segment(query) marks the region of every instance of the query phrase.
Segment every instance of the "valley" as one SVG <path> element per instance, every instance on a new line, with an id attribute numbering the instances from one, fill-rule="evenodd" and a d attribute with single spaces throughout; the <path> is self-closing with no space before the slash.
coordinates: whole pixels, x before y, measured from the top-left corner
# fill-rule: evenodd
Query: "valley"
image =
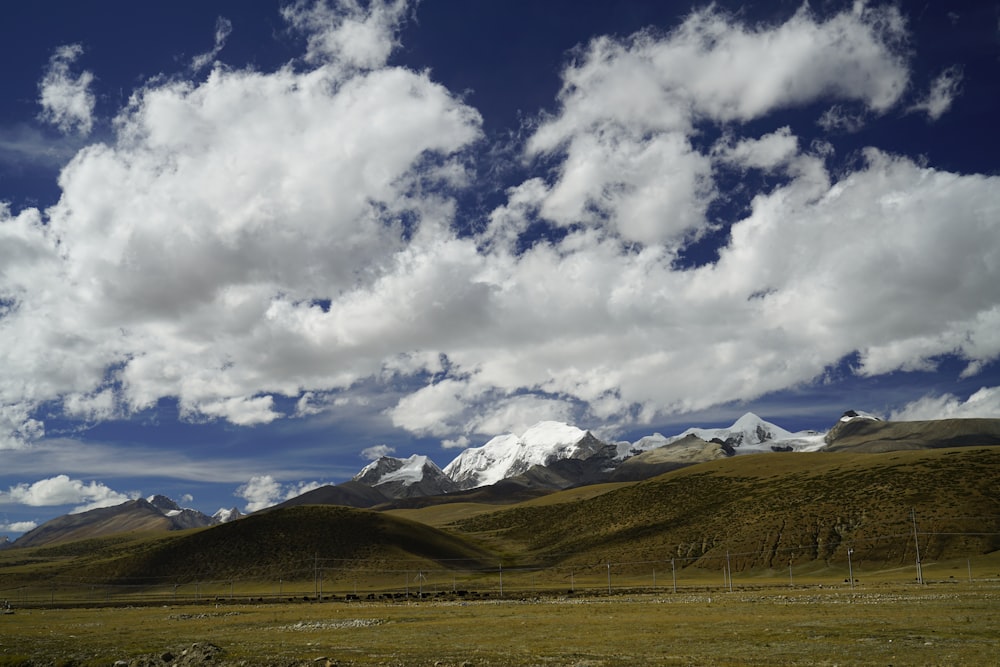
<path id="1" fill-rule="evenodd" d="M 758 451 L 736 456 L 718 456 L 630 479 L 551 488 L 536 484 L 595 469 L 568 459 L 487 485 L 437 496 L 412 495 L 397 485 L 398 499 L 374 503 L 378 489 L 356 481 L 313 491 L 294 501 L 224 523 L 190 528 L 138 521 L 154 514 L 148 501 L 77 516 L 40 527 L 30 542 L 0 550 L 0 597 L 11 606 L 0 618 L 0 665 L 326 665 L 512 665 L 741 664 L 977 664 L 1000 658 L 994 630 L 1000 598 L 1000 450 L 988 439 L 981 445 L 950 447 L 919 440 L 911 426 L 874 427 L 883 443 L 901 432 L 904 446 L 875 454 L 864 444 L 862 428 L 852 427 L 850 446 L 809 451 Z M 695 433 L 647 450 L 674 447 L 688 458 Z M 414 476 L 395 465 L 386 467 L 394 483 Z M 369 507 L 348 507 L 343 500 L 360 499 Z M 945 424 L 946 438 L 961 431 Z M 722 445 L 701 440 L 716 453 Z"/>

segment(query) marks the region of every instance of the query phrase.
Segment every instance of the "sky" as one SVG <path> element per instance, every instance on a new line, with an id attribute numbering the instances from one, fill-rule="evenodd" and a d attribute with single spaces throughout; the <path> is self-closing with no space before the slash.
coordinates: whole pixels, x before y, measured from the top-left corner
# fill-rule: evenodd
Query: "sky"
<path id="1" fill-rule="evenodd" d="M 375 456 L 427 454 L 442 468 L 462 450 L 545 419 L 571 423 L 612 441 L 730 424 L 748 410 L 789 430 L 827 430 L 847 408 L 893 418 L 1000 417 L 1000 85 L 1000 2 L 763 2 L 363 0 L 67 3 L 41 0 L 0 9 L 0 492 L 0 533 L 14 537 L 56 516 L 161 493 L 209 514 L 222 506 L 256 510 L 322 484 L 347 481 Z"/>

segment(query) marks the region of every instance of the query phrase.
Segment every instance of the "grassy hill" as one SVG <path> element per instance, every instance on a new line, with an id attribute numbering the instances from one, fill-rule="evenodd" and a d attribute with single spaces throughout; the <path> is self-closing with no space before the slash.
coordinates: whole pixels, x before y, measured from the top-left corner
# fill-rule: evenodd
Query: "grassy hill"
<path id="1" fill-rule="evenodd" d="M 215 581 L 310 581 L 318 562 L 335 577 L 362 576 L 374 587 L 379 577 L 400 581 L 404 570 L 479 572 L 505 567 L 593 567 L 614 562 L 620 571 L 627 565 L 678 559 L 680 566 L 719 570 L 729 555 L 732 571 L 767 571 L 845 563 L 850 547 L 856 562 L 890 567 L 914 564 L 914 527 L 910 512 L 914 510 L 923 561 L 973 557 L 1000 550 L 1000 447 L 907 450 L 880 454 L 835 453 L 773 453 L 726 458 L 676 470 L 643 482 L 621 482 L 570 489 L 508 506 L 466 502 L 387 512 L 318 505 L 274 509 L 215 527 L 163 534 L 133 533 L 33 548 L 0 551 L 0 589 L 59 582 L 105 582 L 119 586 Z"/>
<path id="2" fill-rule="evenodd" d="M 680 558 L 687 564 L 718 568 L 729 551 L 734 570 L 784 567 L 793 562 L 846 560 L 846 548 L 854 548 L 857 558 L 889 564 L 911 562 L 915 554 L 910 508 L 916 510 L 923 557 L 935 559 L 995 551 L 1000 545 L 1000 448 L 960 448 L 944 450 L 903 451 L 884 454 L 778 453 L 742 456 L 693 466 L 586 499 L 560 503 L 560 493 L 549 496 L 544 504 L 527 505 L 459 520 L 451 528 L 469 536 L 488 540 L 522 556 L 522 561 L 559 565 Z"/>
<path id="3" fill-rule="evenodd" d="M 135 533 L 39 548 L 9 550 L 0 555 L 0 587 L 11 586 L 16 582 L 37 582 L 49 579 L 92 581 L 139 586 L 169 581 L 173 583 L 229 579 L 250 580 L 311 579 L 317 561 L 332 569 L 356 567 L 389 569 L 403 562 L 412 568 L 433 566 L 474 569 L 493 556 L 460 537 L 416 522 L 371 511 L 333 506 L 301 506 L 265 512 L 213 527 L 168 534 Z"/>

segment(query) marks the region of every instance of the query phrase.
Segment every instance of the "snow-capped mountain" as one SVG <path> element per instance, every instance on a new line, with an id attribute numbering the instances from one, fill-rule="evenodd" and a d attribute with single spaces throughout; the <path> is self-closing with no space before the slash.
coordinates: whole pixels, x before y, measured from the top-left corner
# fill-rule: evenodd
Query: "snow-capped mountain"
<path id="1" fill-rule="evenodd" d="M 731 454 L 779 451 L 816 451 L 824 446 L 823 434 L 810 431 L 792 433 L 751 413 L 746 413 L 728 428 L 692 428 L 671 437 L 657 433 L 632 442 L 606 444 L 587 431 L 555 420 L 539 422 L 519 435 L 512 433 L 496 436 L 481 446 L 465 449 L 442 470 L 425 456 L 415 455 L 407 459 L 383 457 L 366 466 L 352 480 L 376 489 L 388 497 L 398 499 L 440 494 L 492 485 L 504 480 L 521 476 L 536 466 L 557 467 L 570 484 L 582 484 L 611 478 L 615 469 L 629 459 L 645 452 L 663 449 L 654 459 L 632 468 L 644 470 L 689 464 Z M 700 442 L 705 452 L 696 451 Z"/>
<path id="2" fill-rule="evenodd" d="M 229 509 L 221 508 L 215 512 L 212 516 L 214 523 L 226 523 L 246 516 L 235 506 Z"/>
<path id="3" fill-rule="evenodd" d="M 560 422 L 544 421 L 536 424 L 520 435 L 508 434 L 497 436 L 480 447 L 466 449 L 444 468 L 444 473 L 454 481 L 460 489 L 469 489 L 492 484 L 525 472 L 535 465 L 546 465 L 562 459 L 587 459 L 603 452 L 608 446 L 587 431 Z"/>
<path id="4" fill-rule="evenodd" d="M 675 436 L 666 437 L 658 433 L 643 438 L 631 444 L 629 449 L 631 453 L 643 452 L 672 444 L 692 435 L 706 441 L 718 441 L 738 454 L 778 451 L 815 451 L 824 445 L 823 434 L 807 431 L 793 433 L 762 419 L 753 413 L 749 412 L 741 416 L 731 427 L 715 428 L 690 428 Z"/>
<path id="5" fill-rule="evenodd" d="M 171 520 L 179 529 L 209 526 L 217 523 L 214 518 L 194 509 L 180 507 L 175 501 L 166 496 L 157 494 L 146 499 L 150 504 Z"/>
<path id="6" fill-rule="evenodd" d="M 406 459 L 384 456 L 367 465 L 351 480 L 363 483 L 375 488 L 388 497 L 393 498 L 404 498 L 418 496 L 437 495 L 458 490 L 458 486 L 432 461 L 427 456 L 414 455 Z"/>

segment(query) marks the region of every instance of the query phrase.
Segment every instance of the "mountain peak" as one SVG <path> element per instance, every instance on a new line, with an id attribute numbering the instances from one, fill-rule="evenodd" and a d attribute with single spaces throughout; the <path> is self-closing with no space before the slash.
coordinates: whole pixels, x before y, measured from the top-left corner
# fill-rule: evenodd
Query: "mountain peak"
<path id="1" fill-rule="evenodd" d="M 164 495 L 157 494 L 146 498 L 146 501 L 162 512 L 181 511 L 182 508 L 172 499 Z"/>
<path id="2" fill-rule="evenodd" d="M 366 484 L 377 489 L 388 497 L 400 498 L 418 495 L 435 495 L 456 490 L 454 483 L 428 456 L 415 454 L 405 459 L 383 456 L 364 467 L 352 480 Z"/>
<path id="3" fill-rule="evenodd" d="M 767 423 L 761 418 L 753 412 L 747 412 L 736 420 L 730 430 L 740 430 L 750 426 L 756 427 L 755 426 L 761 423 Z"/>
<path id="4" fill-rule="evenodd" d="M 469 489 L 496 483 L 504 479 L 522 474 L 535 465 L 548 465 L 554 461 L 571 458 L 587 459 L 606 445 L 592 436 L 589 432 L 561 422 L 551 421 L 541 421 L 529 428 L 520 436 L 510 433 L 494 437 L 482 446 L 466 449 L 444 468 L 444 472 L 462 489 Z"/>

